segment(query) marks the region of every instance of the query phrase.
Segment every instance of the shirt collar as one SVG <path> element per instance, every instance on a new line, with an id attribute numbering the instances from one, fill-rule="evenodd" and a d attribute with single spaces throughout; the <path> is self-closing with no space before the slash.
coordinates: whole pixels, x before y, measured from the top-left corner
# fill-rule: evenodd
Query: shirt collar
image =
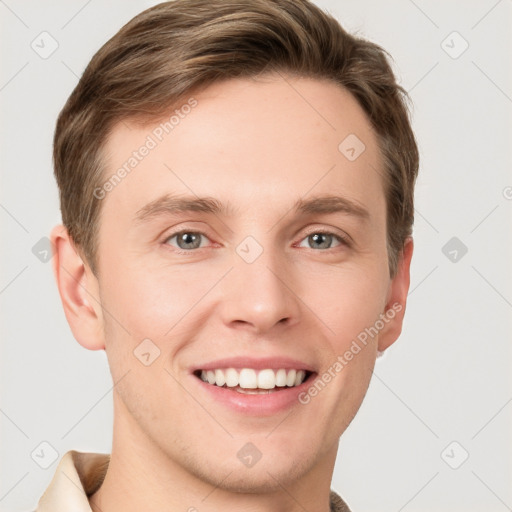
<path id="1" fill-rule="evenodd" d="M 101 485 L 105 476 L 110 460 L 110 454 L 88 453 L 72 450 L 67 452 L 62 456 L 54 475 L 48 487 L 38 503 L 37 512 L 68 512 L 72 510 L 76 512 L 92 512 L 89 503 L 88 497 L 92 495 Z"/>

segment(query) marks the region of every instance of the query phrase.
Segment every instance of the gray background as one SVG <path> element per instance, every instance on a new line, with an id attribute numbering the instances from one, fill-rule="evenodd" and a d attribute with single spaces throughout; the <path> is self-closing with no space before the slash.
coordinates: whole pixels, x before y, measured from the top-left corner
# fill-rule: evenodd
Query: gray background
<path id="1" fill-rule="evenodd" d="M 512 511 L 512 364 L 510 339 L 512 314 L 511 237 L 512 182 L 510 141 L 512 129 L 511 0 L 450 2 L 396 0 L 384 2 L 320 0 L 316 3 L 332 12 L 345 27 L 383 45 L 394 58 L 399 81 L 410 92 L 414 104 L 413 123 L 421 151 L 421 168 L 416 197 L 415 250 L 412 267 L 412 281 L 404 330 L 400 339 L 377 364 L 374 378 L 360 412 L 342 439 L 332 486 L 344 496 L 355 512 L 444 511 Z M 73 338 L 62 311 L 50 264 L 44 261 L 44 238 L 60 219 L 57 192 L 51 169 L 51 142 L 56 117 L 92 54 L 132 16 L 157 2 L 116 0 L 107 3 L 96 0 L 52 1 L 0 0 L 1 67 L 0 94 L 2 140 L 0 218 L 3 251 L 0 279 L 1 344 L 0 475 L 0 511 L 32 510 L 54 473 L 57 460 L 44 470 L 30 456 L 45 441 L 61 455 L 68 450 L 110 452 L 112 425 L 112 384 L 104 352 L 86 351 Z M 40 52 L 51 50 L 52 39 L 42 33 L 46 30 L 59 45 L 53 54 L 42 59 Z"/>

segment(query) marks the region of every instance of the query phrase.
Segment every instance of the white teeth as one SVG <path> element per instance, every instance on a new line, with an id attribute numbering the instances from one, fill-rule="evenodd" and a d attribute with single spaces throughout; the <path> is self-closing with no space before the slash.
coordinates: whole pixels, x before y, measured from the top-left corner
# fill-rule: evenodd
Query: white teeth
<path id="1" fill-rule="evenodd" d="M 225 380 L 226 381 L 224 372 L 220 369 L 216 369 L 215 372 L 215 384 L 219 386 L 223 386 L 225 384 Z"/>
<path id="2" fill-rule="evenodd" d="M 273 389 L 275 386 L 275 380 L 276 380 L 274 371 L 270 369 L 267 369 L 260 371 L 257 377 L 258 386 L 257 387 L 261 389 Z"/>
<path id="3" fill-rule="evenodd" d="M 280 369 L 276 370 L 270 369 L 257 370 L 246 368 L 239 370 L 232 368 L 226 368 L 228 369 L 202 370 L 200 376 L 202 380 L 211 384 L 219 386 L 236 387 L 238 386 L 243 389 L 258 389 L 271 390 L 277 387 L 291 387 L 300 385 L 305 380 L 306 374 L 305 370 L 285 369 Z"/>
<path id="4" fill-rule="evenodd" d="M 288 387 L 291 387 L 295 385 L 296 373 L 296 371 L 294 370 L 290 370 L 287 375 L 287 379 L 286 384 Z"/>
<path id="5" fill-rule="evenodd" d="M 227 387 L 234 387 L 238 386 L 239 378 L 238 373 L 235 369 L 231 368 L 228 368 L 225 372 L 226 383 Z"/>
<path id="6" fill-rule="evenodd" d="M 245 368 L 240 371 L 239 378 L 239 386 L 245 389 L 257 389 L 258 385 L 256 372 L 252 369 Z"/>
<path id="7" fill-rule="evenodd" d="M 287 371 L 283 369 L 279 369 L 276 373 L 276 386 L 278 387 L 282 387 L 286 386 L 287 377 L 286 372 Z"/>

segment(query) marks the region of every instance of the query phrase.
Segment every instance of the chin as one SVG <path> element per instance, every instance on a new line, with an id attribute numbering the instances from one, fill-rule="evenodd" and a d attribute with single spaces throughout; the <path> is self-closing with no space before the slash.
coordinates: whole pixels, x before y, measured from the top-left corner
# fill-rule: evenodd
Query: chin
<path id="1" fill-rule="evenodd" d="M 272 457 L 263 454 L 262 458 L 251 467 L 247 467 L 238 460 L 231 462 L 224 458 L 223 464 L 214 464 L 212 460 L 207 464 L 202 465 L 194 464 L 194 468 L 190 468 L 201 480 L 209 482 L 212 486 L 232 493 L 249 494 L 266 494 L 275 492 L 295 482 L 312 470 L 316 462 L 309 459 L 305 453 L 298 453 L 299 458 L 291 458 L 289 453 L 274 453 Z"/>
<path id="2" fill-rule="evenodd" d="M 283 484 L 280 478 L 274 478 L 268 474 L 263 475 L 251 475 L 249 474 L 245 477 L 240 474 L 234 475 L 232 474 L 223 482 L 217 485 L 221 488 L 231 493 L 246 494 L 270 494 L 282 489 Z"/>

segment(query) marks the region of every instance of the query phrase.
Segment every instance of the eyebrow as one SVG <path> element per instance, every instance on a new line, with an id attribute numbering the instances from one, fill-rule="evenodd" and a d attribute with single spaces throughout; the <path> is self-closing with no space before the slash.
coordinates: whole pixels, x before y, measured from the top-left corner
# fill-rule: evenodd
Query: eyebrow
<path id="1" fill-rule="evenodd" d="M 181 196 L 166 194 L 149 203 L 136 212 L 135 221 L 142 223 L 157 217 L 188 212 L 200 212 L 233 217 L 237 210 L 228 203 L 224 204 L 215 198 L 207 196 L 203 197 L 187 196 Z M 300 198 L 289 211 L 294 210 L 296 214 L 301 214 L 305 215 L 316 214 L 344 213 L 366 222 L 370 219 L 370 214 L 366 208 L 354 201 L 341 196 L 331 195 L 323 195 L 305 199 Z"/>

